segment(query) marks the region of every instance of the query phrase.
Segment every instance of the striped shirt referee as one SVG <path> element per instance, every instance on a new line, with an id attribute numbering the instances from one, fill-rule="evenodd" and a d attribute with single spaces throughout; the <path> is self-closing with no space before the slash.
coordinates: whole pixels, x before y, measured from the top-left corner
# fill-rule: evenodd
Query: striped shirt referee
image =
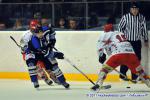
<path id="1" fill-rule="evenodd" d="M 120 22 L 118 26 L 118 29 L 119 31 L 124 33 L 127 39 L 131 44 L 139 60 L 141 60 L 141 47 L 142 49 L 141 40 L 143 36 L 146 46 L 148 46 L 148 33 L 146 28 L 146 24 L 145 17 L 141 14 L 139 12 L 139 8 L 137 3 L 136 2 L 132 2 L 130 8 L 130 13 L 126 14 L 122 17 Z M 128 72 L 128 67 L 124 65 L 123 64 L 120 68 L 120 72 L 125 75 L 126 75 L 127 70 Z M 132 73 L 132 80 L 136 80 L 137 76 L 136 75 Z M 120 75 L 120 78 L 126 81 L 127 81 L 124 77 Z M 135 81 L 134 81 L 135 83 L 137 82 Z"/>
<path id="2" fill-rule="evenodd" d="M 136 41 L 141 40 L 142 36 L 146 42 L 147 40 L 148 42 L 148 33 L 146 28 L 146 24 L 145 17 L 139 13 L 137 16 L 132 15 L 134 14 L 129 13 L 125 15 L 124 15 L 121 20 L 118 27 L 119 31 L 124 33 L 126 37 L 129 41 Z"/>

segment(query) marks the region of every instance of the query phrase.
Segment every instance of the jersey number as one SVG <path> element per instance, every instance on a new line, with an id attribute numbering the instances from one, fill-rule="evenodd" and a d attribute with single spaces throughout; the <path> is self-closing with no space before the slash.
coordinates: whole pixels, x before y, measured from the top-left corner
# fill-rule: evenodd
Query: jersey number
<path id="1" fill-rule="evenodd" d="M 126 40 L 125 35 L 121 34 L 123 35 L 116 35 L 116 38 L 121 42 L 127 41 Z"/>

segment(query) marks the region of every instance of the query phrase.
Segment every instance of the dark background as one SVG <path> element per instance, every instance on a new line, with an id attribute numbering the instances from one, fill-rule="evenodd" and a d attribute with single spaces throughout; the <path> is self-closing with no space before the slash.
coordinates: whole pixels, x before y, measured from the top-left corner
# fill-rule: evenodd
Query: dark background
<path id="1" fill-rule="evenodd" d="M 0 24 L 5 25 L 5 27 L 1 29 L 0 30 L 16 30 L 18 29 L 14 29 L 15 24 L 18 19 L 22 26 L 22 29 L 20 30 L 24 30 L 28 28 L 28 24 L 31 19 L 33 19 L 33 15 L 38 12 L 41 13 L 42 18 L 44 18 L 48 19 L 50 23 L 59 29 L 59 22 L 60 18 L 64 18 L 67 24 L 70 19 L 74 19 L 76 21 L 78 29 L 79 30 L 94 29 L 92 30 L 100 29 L 105 24 L 107 20 L 111 17 L 116 25 L 118 24 L 122 15 L 129 12 L 129 10 L 130 2 L 135 1 L 139 2 L 140 8 L 140 12 L 146 17 L 147 25 L 148 29 L 150 29 L 150 12 L 149 14 L 150 8 L 150 0 L 0 0 Z M 70 28 L 66 26 L 66 30 Z"/>

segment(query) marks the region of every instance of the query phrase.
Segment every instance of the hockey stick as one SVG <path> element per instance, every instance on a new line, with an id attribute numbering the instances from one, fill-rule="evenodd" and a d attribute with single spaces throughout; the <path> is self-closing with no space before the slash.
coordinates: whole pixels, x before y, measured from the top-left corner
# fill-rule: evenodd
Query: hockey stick
<path id="1" fill-rule="evenodd" d="M 65 57 L 64 57 L 66 61 L 70 64 L 76 69 L 85 77 L 87 78 L 85 79 L 87 79 L 94 85 L 96 85 L 91 79 L 80 70 L 76 67 L 77 66 L 70 61 L 70 60 Z M 11 36 L 10 37 L 20 49 L 21 48 L 23 47 L 19 45 L 15 39 Z M 102 89 L 106 89 L 111 88 L 111 85 L 107 85 L 100 87 Z M 49 78 L 48 74 L 44 69 L 44 73 L 45 71 L 48 78 Z M 58 51 L 55 47 L 54 49 L 57 51 Z"/>
<path id="2" fill-rule="evenodd" d="M 96 84 L 92 81 L 92 80 L 87 77 L 87 75 L 86 75 L 73 64 L 70 60 L 65 57 L 63 58 L 76 69 L 84 76 L 94 85 Z M 21 47 L 17 42 L 11 35 L 10 37 L 19 48 L 21 48 Z M 58 51 L 55 47 L 53 48 L 57 51 Z M 46 72 L 45 69 L 44 72 Z"/>
<path id="3" fill-rule="evenodd" d="M 96 84 L 85 74 L 77 67 L 76 66 L 76 65 L 71 62 L 68 58 L 64 57 L 64 60 L 67 62 L 77 70 L 88 80 L 94 85 L 96 85 L 100 88 L 98 89 L 107 89 L 111 88 L 111 85 L 108 85 L 100 86 L 97 84 Z M 55 50 L 59 52 L 59 50 L 54 47 Z"/>
<path id="4" fill-rule="evenodd" d="M 12 36 L 10 36 L 10 37 L 19 48 L 22 48 Z"/>
<path id="5" fill-rule="evenodd" d="M 45 73 L 48 79 L 51 80 L 51 79 L 48 72 L 44 69 L 46 68 L 42 68 L 42 69 Z"/>
<path id="6" fill-rule="evenodd" d="M 136 83 L 131 79 L 130 79 L 125 75 L 120 72 L 116 69 L 114 68 L 115 71 L 126 79 L 132 82 L 132 83 Z M 137 81 L 139 78 L 136 79 L 136 80 Z"/>
<path id="7" fill-rule="evenodd" d="M 77 70 L 87 79 L 94 85 L 96 85 L 90 78 L 79 69 L 76 67 L 76 65 L 71 62 L 68 58 L 64 57 L 64 60 L 67 62 Z M 57 52 L 59 50 L 54 47 L 54 48 Z"/>

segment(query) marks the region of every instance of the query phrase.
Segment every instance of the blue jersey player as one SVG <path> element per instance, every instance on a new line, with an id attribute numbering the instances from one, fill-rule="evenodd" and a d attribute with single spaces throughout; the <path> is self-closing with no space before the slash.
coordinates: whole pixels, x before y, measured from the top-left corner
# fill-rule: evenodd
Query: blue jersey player
<path id="1" fill-rule="evenodd" d="M 64 54 L 60 52 L 54 52 L 53 50 L 53 46 L 54 48 L 56 41 L 55 36 L 55 32 L 51 27 L 47 27 L 46 26 L 42 27 L 38 27 L 35 33 L 31 38 L 31 41 L 29 43 L 29 47 L 28 47 L 33 53 L 34 51 L 36 55 L 36 59 L 37 58 L 44 62 L 46 69 L 47 70 L 52 70 L 52 71 L 55 75 L 58 80 L 59 80 L 60 84 L 64 86 L 65 88 L 69 88 L 69 84 L 67 83 L 65 78 L 62 72 L 58 66 L 58 62 L 57 62 L 56 58 L 59 59 L 64 59 Z"/>
<path id="2" fill-rule="evenodd" d="M 29 30 L 25 31 L 22 37 L 21 36 L 20 45 L 22 46 L 21 51 L 22 51 L 23 59 L 25 60 L 28 67 L 28 69 L 31 81 L 34 85 L 35 88 L 38 88 L 39 86 L 38 82 L 38 78 L 40 78 L 45 81 L 46 84 L 50 85 L 54 82 L 51 81 L 51 79 L 57 84 L 59 84 L 59 82 L 57 78 L 55 76 L 51 70 L 47 70 L 46 71 L 44 62 L 40 61 L 39 56 L 36 55 L 38 54 L 32 51 L 32 47 L 30 41 L 31 43 L 31 38 L 32 36 L 36 31 L 37 26 L 40 26 L 40 23 L 36 20 L 32 20 L 30 21 Z M 45 30 L 48 29 L 43 27 L 44 31 Z"/>

